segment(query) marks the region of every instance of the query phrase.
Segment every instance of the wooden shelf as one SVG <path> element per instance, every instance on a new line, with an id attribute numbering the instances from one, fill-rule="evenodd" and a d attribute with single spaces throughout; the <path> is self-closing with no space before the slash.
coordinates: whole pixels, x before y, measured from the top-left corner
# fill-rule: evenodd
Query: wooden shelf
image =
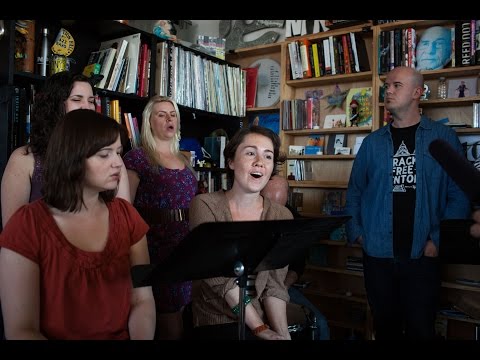
<path id="1" fill-rule="evenodd" d="M 335 36 L 342 35 L 349 32 L 358 33 L 358 32 L 365 33 L 371 33 L 371 29 L 373 24 L 371 20 L 362 24 L 358 24 L 350 26 L 343 27 L 339 27 L 335 29 L 329 30 L 325 32 L 319 32 L 319 33 L 302 36 L 289 37 L 284 43 L 286 43 L 300 39 L 305 38 L 309 39 L 309 40 L 313 41 L 326 38 L 330 36 Z"/>
<path id="2" fill-rule="evenodd" d="M 460 134 L 479 134 L 480 132 L 480 128 L 455 128 L 455 131 Z"/>
<path id="3" fill-rule="evenodd" d="M 348 184 L 344 182 L 340 182 L 332 181 L 331 182 L 325 181 L 301 181 L 289 180 L 289 186 L 292 188 L 320 188 L 343 189 L 347 189 Z"/>
<path id="4" fill-rule="evenodd" d="M 295 155 L 297 156 L 291 155 L 287 156 L 287 159 L 311 160 L 350 160 L 355 159 L 355 155 L 342 155 L 338 154 L 336 155 Z"/>
<path id="5" fill-rule="evenodd" d="M 279 104 L 276 105 L 268 107 L 261 107 L 247 108 L 246 111 L 247 113 L 251 113 L 270 112 L 278 112 L 280 111 Z"/>
<path id="6" fill-rule="evenodd" d="M 363 72 L 351 74 L 327 75 L 322 77 L 316 78 L 289 80 L 285 81 L 287 85 L 294 88 L 298 88 L 318 86 L 333 84 L 350 82 L 371 81 L 372 77 L 372 71 L 366 71 L 368 72 Z"/>
<path id="7" fill-rule="evenodd" d="M 480 287 L 478 287 L 466 285 L 455 283 L 454 282 L 442 281 L 441 285 L 443 288 L 447 288 L 461 290 L 469 291 L 474 292 L 479 292 L 480 294 Z"/>
<path id="8" fill-rule="evenodd" d="M 357 296 L 351 295 L 349 296 L 344 294 L 328 292 L 307 288 L 302 291 L 306 295 L 317 295 L 315 296 L 330 298 L 337 299 L 354 302 L 356 303 L 367 304 L 367 300 L 366 298 L 359 295 Z"/>
<path id="9" fill-rule="evenodd" d="M 242 48 L 233 50 L 227 53 L 227 57 L 229 57 L 229 61 L 235 61 L 235 58 L 250 57 L 269 54 L 276 52 L 280 52 L 281 46 L 283 42 L 278 42 L 270 44 L 263 45 L 259 45 L 247 48 Z"/>
<path id="10" fill-rule="evenodd" d="M 450 78 L 454 77 L 473 76 L 478 76 L 480 72 L 480 65 L 475 65 L 473 66 L 458 67 L 450 68 L 452 67 L 435 70 L 425 70 L 421 72 L 425 80 L 434 80 L 432 79 L 438 80 L 439 77 L 443 77 Z M 380 80 L 384 81 L 387 75 L 383 74 L 379 76 Z"/>
<path id="11" fill-rule="evenodd" d="M 480 96 L 470 96 L 472 97 L 460 98 L 435 99 L 424 100 L 420 102 L 420 107 L 428 107 L 432 106 L 437 107 L 464 106 L 473 104 L 475 102 L 480 102 Z M 383 103 L 379 103 L 380 108 L 386 105 Z"/>
<path id="12" fill-rule="evenodd" d="M 404 28 L 408 27 L 421 28 L 426 28 L 435 25 L 444 25 L 452 22 L 448 20 L 402 20 L 399 21 L 388 23 L 377 25 L 374 26 L 377 27 L 382 31 L 387 31 L 392 30 L 396 28 Z"/>
<path id="13" fill-rule="evenodd" d="M 282 130 L 284 134 L 294 136 L 307 136 L 311 134 L 334 134 L 339 133 L 352 134 L 367 133 L 371 132 L 372 128 L 370 127 L 335 127 L 337 128 L 314 129 L 309 129 L 287 130 Z"/>
<path id="14" fill-rule="evenodd" d="M 441 314 L 437 314 L 437 317 L 443 319 L 447 319 L 449 320 L 463 322 L 476 324 L 480 325 L 480 320 L 475 319 L 471 318 L 461 318 L 453 316 L 449 316 Z"/>

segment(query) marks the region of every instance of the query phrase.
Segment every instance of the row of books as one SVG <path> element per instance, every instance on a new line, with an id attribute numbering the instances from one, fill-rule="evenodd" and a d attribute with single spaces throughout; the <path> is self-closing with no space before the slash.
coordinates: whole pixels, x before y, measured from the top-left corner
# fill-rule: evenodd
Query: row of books
<path id="1" fill-rule="evenodd" d="M 140 33 L 102 42 L 98 51 L 92 52 L 84 69 L 85 76 L 102 75 L 102 78 L 95 85 L 97 88 L 129 94 L 135 94 L 139 96 L 148 96 L 148 88 L 150 68 L 150 60 L 151 56 L 149 46 L 145 43 L 141 44 L 141 35 Z"/>
<path id="2" fill-rule="evenodd" d="M 201 47 L 204 52 L 208 54 L 216 57 L 220 59 L 225 60 L 225 49 L 226 39 L 224 38 L 217 37 L 205 35 L 197 35 L 197 44 Z"/>
<path id="3" fill-rule="evenodd" d="M 363 271 L 363 261 L 362 257 L 352 256 L 347 256 L 346 265 L 346 269 L 352 271 L 364 272 Z"/>
<path id="4" fill-rule="evenodd" d="M 171 42 L 165 42 L 157 47 L 157 78 L 156 85 L 158 94 L 171 96 L 178 104 L 192 108 L 217 113 L 235 116 L 245 116 L 246 107 L 245 102 L 246 77 L 244 71 L 239 68 L 215 62 L 210 59 Z"/>
<path id="5" fill-rule="evenodd" d="M 357 33 L 350 32 L 350 33 L 337 36 L 330 36 L 313 43 L 306 38 L 290 42 L 288 46 L 291 74 L 291 80 L 300 79 L 325 76 L 325 75 L 346 74 L 356 73 L 370 70 L 368 55 L 364 39 Z"/>
<path id="6" fill-rule="evenodd" d="M 221 189 L 226 190 L 228 189 L 227 173 L 221 173 L 217 172 L 213 173 L 207 169 L 203 171 L 201 170 L 196 170 L 196 175 L 198 183 L 198 193 L 212 193 Z"/>
<path id="7" fill-rule="evenodd" d="M 318 123 L 319 112 L 319 106 L 314 106 L 314 100 L 310 98 L 310 100 L 302 99 L 298 99 L 286 100 L 282 101 L 281 106 L 282 118 L 282 129 L 285 130 L 313 129 L 314 123 Z M 310 104 L 307 110 L 307 104 L 310 103 Z M 316 108 L 317 113 L 313 112 Z"/>
<path id="8" fill-rule="evenodd" d="M 140 135 L 138 122 L 137 117 L 128 112 L 122 112 L 122 108 L 118 99 L 112 99 L 107 96 L 101 96 L 97 94 L 95 97 L 95 111 L 101 113 L 114 119 L 119 123 L 124 125 L 128 131 L 128 135 L 132 148 L 138 147 L 140 144 Z"/>
<path id="9" fill-rule="evenodd" d="M 378 42 L 378 70 L 380 74 L 386 73 L 395 67 L 400 66 L 417 67 L 416 51 L 417 45 L 423 39 L 418 34 L 415 28 L 410 27 L 408 28 L 397 28 L 390 30 L 380 32 Z M 450 31 L 450 49 L 451 55 L 449 63 L 451 67 L 460 67 L 480 64 L 480 49 L 478 39 L 480 36 L 480 20 L 457 20 L 452 28 L 445 27 L 446 31 Z"/>
<path id="10" fill-rule="evenodd" d="M 399 28 L 388 31 L 383 31 L 379 34 L 378 45 L 378 70 L 380 74 L 386 73 L 395 67 L 400 66 L 415 67 L 416 63 L 416 46 L 417 42 L 416 37 L 416 29 L 411 27 L 403 29 Z"/>
<path id="11" fill-rule="evenodd" d="M 475 128 L 479 128 L 480 126 L 480 103 L 476 102 L 471 106 L 473 106 L 473 110 L 472 127 Z"/>
<path id="12" fill-rule="evenodd" d="M 303 193 L 298 191 L 295 191 L 299 189 L 290 189 L 288 194 L 288 198 L 287 203 L 294 209 L 299 212 L 303 211 Z"/>
<path id="13" fill-rule="evenodd" d="M 3 88 L 7 91 L 11 92 L 8 96 L 12 96 L 12 105 L 9 116 L 14 120 L 9 122 L 9 137 L 7 145 L 8 149 L 8 153 L 10 153 L 15 149 L 27 143 L 29 139 L 30 129 L 30 113 L 34 102 L 35 92 L 36 91 L 34 85 L 30 85 L 30 87 L 28 88 L 16 86 Z"/>
<path id="14" fill-rule="evenodd" d="M 362 127 L 368 127 L 372 126 L 373 115 L 372 98 L 372 87 L 360 87 L 347 90 L 345 109 L 345 114 L 326 115 L 323 121 L 323 128 L 344 127 L 349 127 L 353 126 Z M 308 97 L 304 99 L 283 100 L 281 104 L 282 120 L 282 130 L 288 130 L 311 129 L 320 129 L 322 124 L 320 113 L 320 98 L 314 97 Z"/>
<path id="15" fill-rule="evenodd" d="M 327 215 L 343 215 L 345 211 L 346 192 L 341 190 L 334 190 L 330 191 L 325 191 L 323 194 L 322 210 L 322 214 Z"/>
<path id="16" fill-rule="evenodd" d="M 296 160 L 287 160 L 287 171 L 289 180 L 304 181 L 310 181 L 314 179 L 312 160 L 300 160 L 294 159 Z"/>

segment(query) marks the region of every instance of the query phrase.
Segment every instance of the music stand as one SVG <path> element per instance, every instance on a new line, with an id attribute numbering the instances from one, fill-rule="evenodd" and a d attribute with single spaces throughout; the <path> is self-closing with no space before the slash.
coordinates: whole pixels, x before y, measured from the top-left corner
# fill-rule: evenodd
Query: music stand
<path id="1" fill-rule="evenodd" d="M 350 219 L 350 216 L 327 216 L 320 218 L 304 218 L 291 220 L 246 221 L 234 222 L 219 222 L 203 223 L 191 231 L 162 264 L 138 265 L 131 268 L 133 287 L 150 286 L 154 282 L 174 282 L 205 279 L 215 277 L 238 277 L 240 311 L 238 323 L 238 331 L 239 339 L 243 340 L 245 336 L 245 307 L 244 300 L 248 275 L 259 271 L 270 270 L 285 267 L 297 256 L 302 255 L 314 240 L 329 237 L 330 232 Z"/>

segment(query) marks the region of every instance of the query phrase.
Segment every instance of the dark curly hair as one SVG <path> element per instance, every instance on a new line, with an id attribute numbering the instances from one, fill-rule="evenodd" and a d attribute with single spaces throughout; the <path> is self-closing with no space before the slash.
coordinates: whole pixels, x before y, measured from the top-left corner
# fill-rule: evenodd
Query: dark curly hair
<path id="1" fill-rule="evenodd" d="M 56 124 L 66 114 L 65 102 L 69 97 L 75 82 L 87 82 L 93 87 L 89 78 L 81 74 L 74 74 L 68 71 L 63 71 L 50 76 L 46 81 L 41 91 L 36 95 L 31 114 L 31 123 L 30 140 L 26 151 L 27 155 L 30 152 L 42 158 L 44 157 L 51 134 Z"/>

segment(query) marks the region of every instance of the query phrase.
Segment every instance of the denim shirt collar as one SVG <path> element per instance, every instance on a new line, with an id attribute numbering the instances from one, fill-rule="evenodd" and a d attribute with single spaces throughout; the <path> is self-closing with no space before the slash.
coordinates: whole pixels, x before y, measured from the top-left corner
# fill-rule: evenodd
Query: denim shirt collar
<path id="1" fill-rule="evenodd" d="M 419 127 L 423 128 L 424 129 L 428 129 L 428 130 L 432 129 L 432 124 L 430 120 L 427 116 L 423 115 L 422 115 L 420 119 L 420 123 Z M 384 126 L 378 130 L 381 135 L 391 135 L 390 124 L 388 125 Z"/>

